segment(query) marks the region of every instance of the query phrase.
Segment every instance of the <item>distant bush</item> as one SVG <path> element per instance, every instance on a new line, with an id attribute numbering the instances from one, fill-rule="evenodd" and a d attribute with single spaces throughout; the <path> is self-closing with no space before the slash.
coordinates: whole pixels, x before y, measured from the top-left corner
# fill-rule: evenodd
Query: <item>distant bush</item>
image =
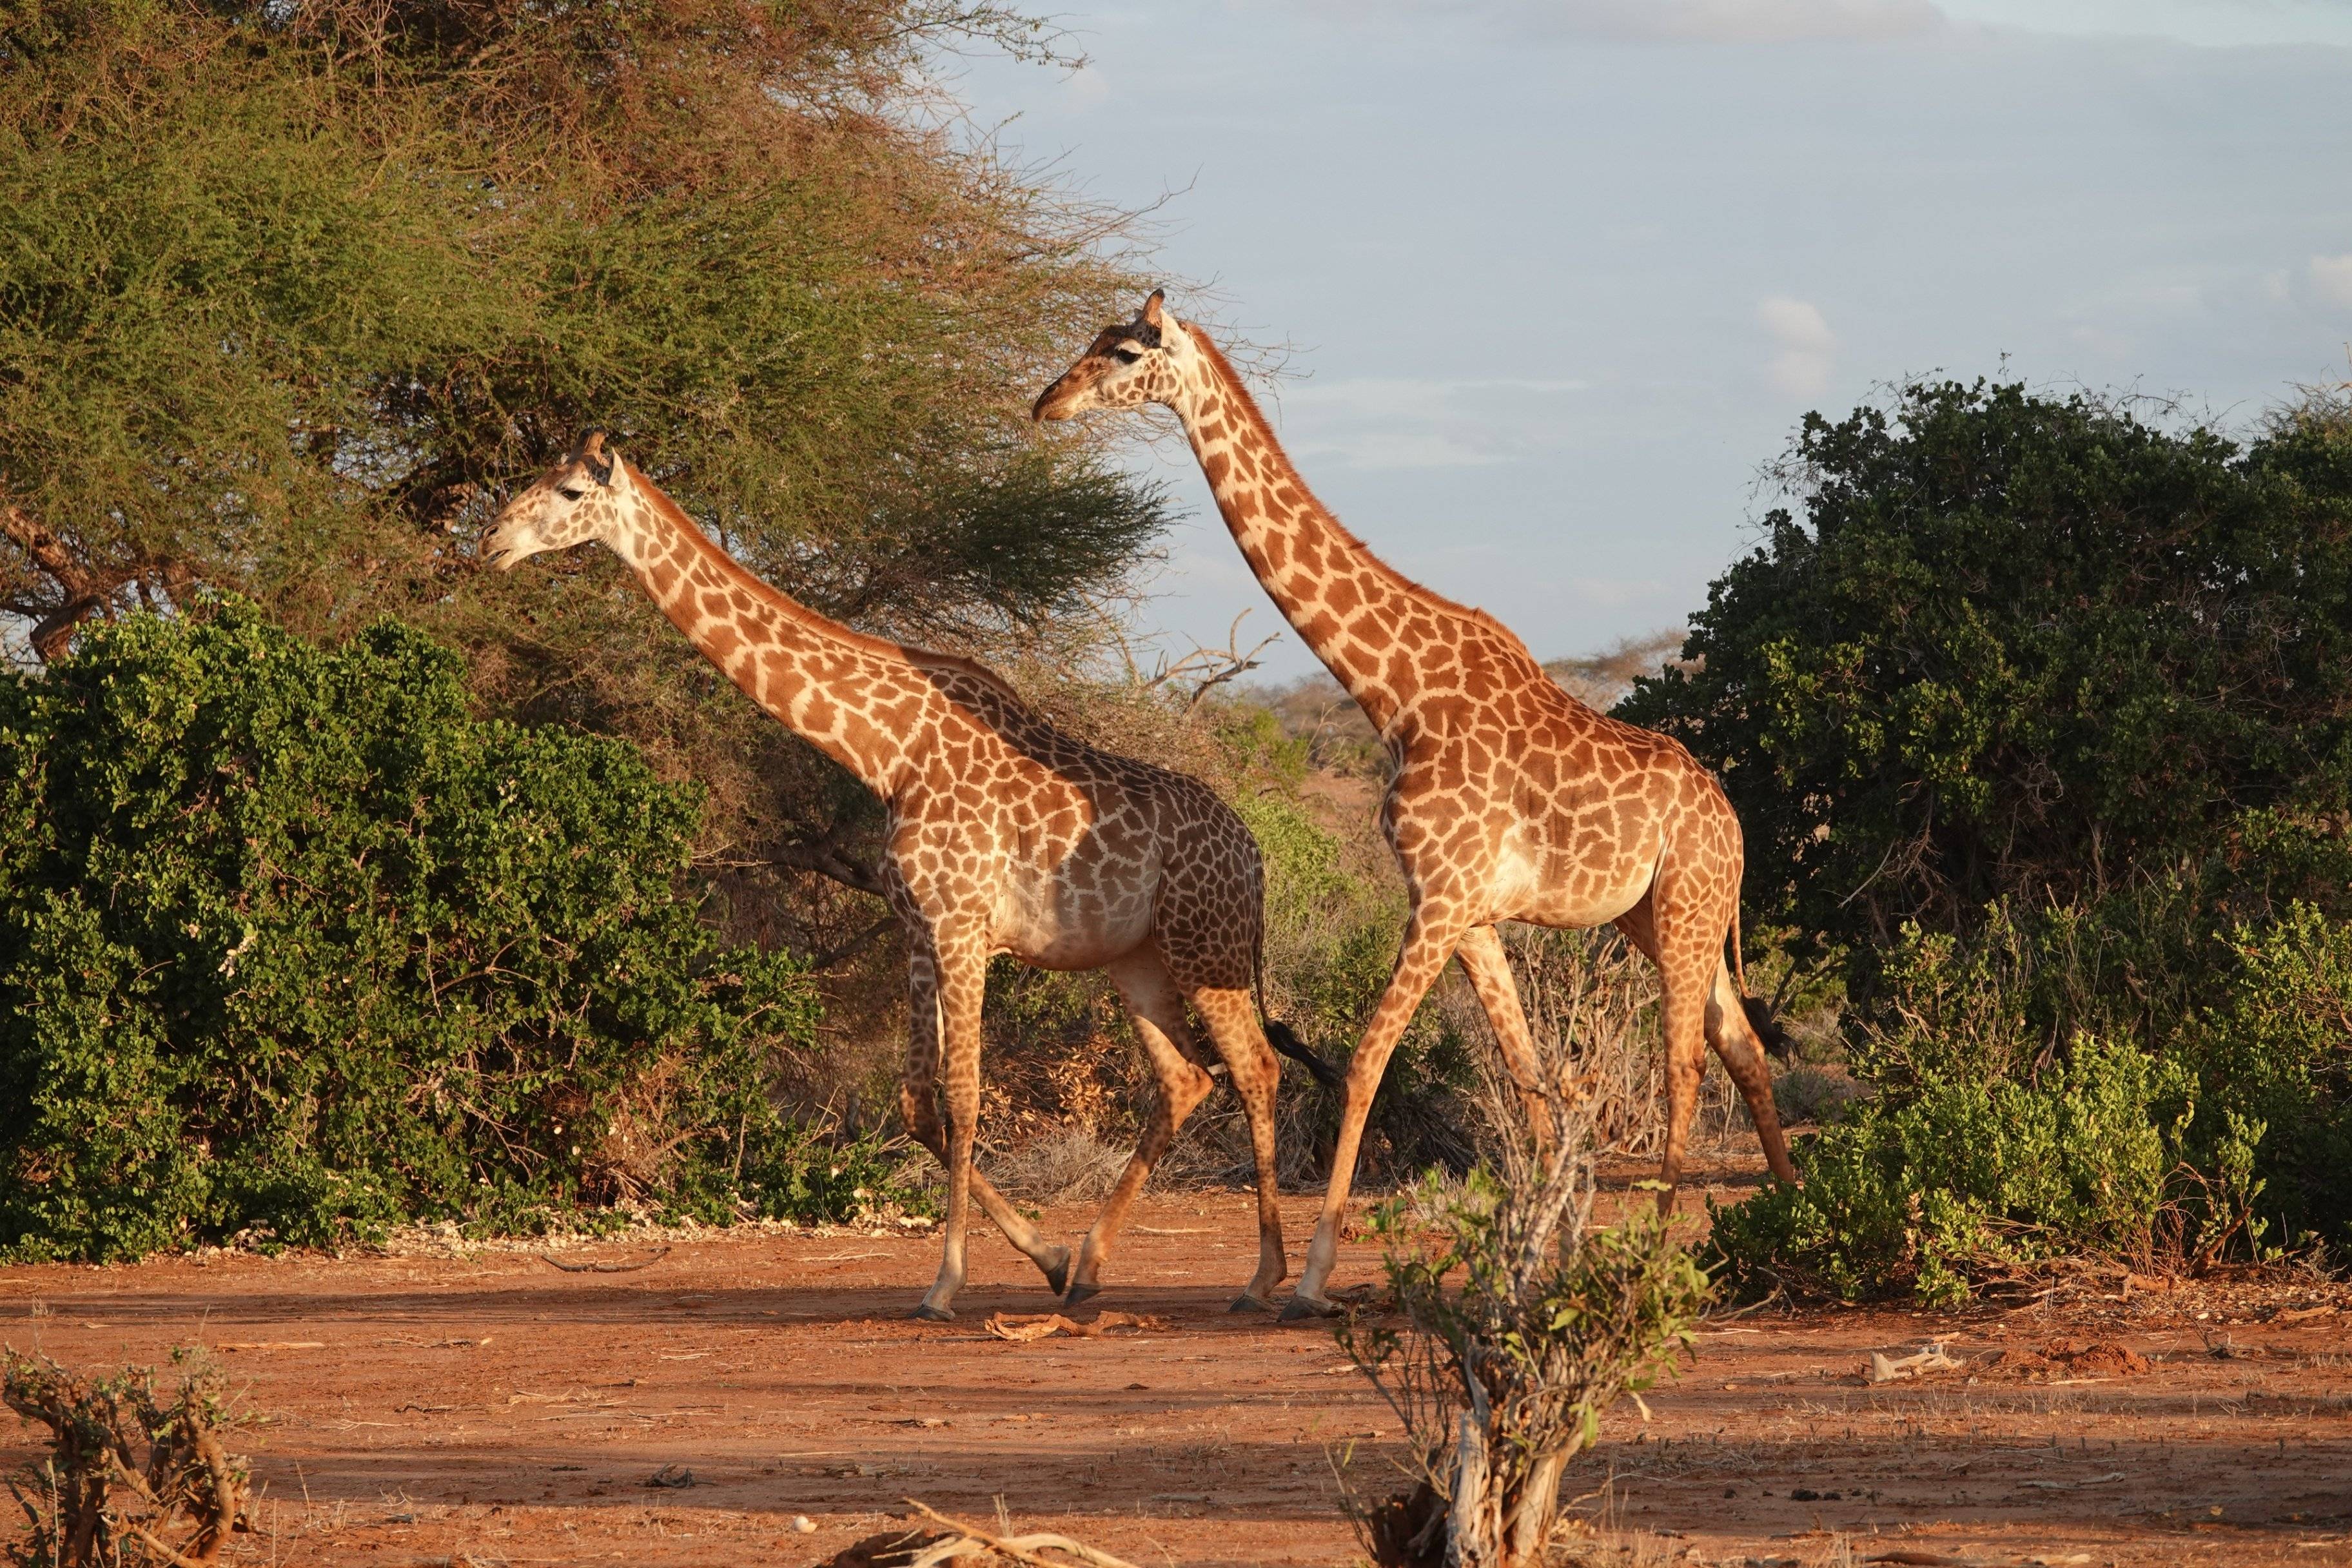
<path id="1" fill-rule="evenodd" d="M 815 1007 L 790 961 L 719 944 L 673 889 L 698 817 L 693 793 L 659 783 L 628 744 L 469 718 L 457 657 L 395 622 L 378 622 L 339 649 L 313 647 L 235 604 L 201 621 L 140 616 L 97 630 L 42 679 L 0 674 L 0 1258 L 115 1259 L 246 1232 L 288 1243 L 331 1246 L 415 1217 L 507 1228 L 620 1203 L 714 1221 L 739 1215 L 840 1215 L 884 1169 L 873 1148 L 828 1149 L 779 1117 L 765 1092 L 780 1059 L 810 1045 Z"/>

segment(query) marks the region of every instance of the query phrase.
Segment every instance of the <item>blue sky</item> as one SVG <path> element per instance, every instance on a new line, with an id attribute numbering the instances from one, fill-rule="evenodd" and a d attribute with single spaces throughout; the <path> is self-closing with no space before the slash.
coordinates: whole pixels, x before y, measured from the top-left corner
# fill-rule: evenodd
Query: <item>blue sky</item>
<path id="1" fill-rule="evenodd" d="M 1165 195 L 1158 255 L 1180 313 L 1290 353 L 1271 398 L 1291 452 L 1325 501 L 1403 571 L 1503 616 L 1545 658 L 1677 624 L 1753 537 L 1759 465 L 1779 454 L 1807 408 L 1843 413 L 1891 380 L 1928 371 L 2184 395 L 2221 423 L 2247 424 L 2295 384 L 2352 377 L 2352 0 L 1200 0 L 1192 5 L 1100 5 L 1060 15 L 1090 63 L 1076 74 L 975 59 L 952 85 L 1006 150 L 1106 200 L 1137 207 Z M 1188 452 L 1131 419 L 1127 449 L 1191 509 L 1141 619 L 1176 647 L 1219 643 L 1240 609 L 1251 631 L 1283 630 L 1216 520 Z M 1266 656 L 1269 675 L 1304 673 L 1312 661 L 1290 637 Z"/>

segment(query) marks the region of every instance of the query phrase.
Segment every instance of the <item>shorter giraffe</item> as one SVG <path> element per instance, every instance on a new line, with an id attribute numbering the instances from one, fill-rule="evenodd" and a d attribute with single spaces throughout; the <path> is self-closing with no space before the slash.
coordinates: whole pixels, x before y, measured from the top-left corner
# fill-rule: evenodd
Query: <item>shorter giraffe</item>
<path id="1" fill-rule="evenodd" d="M 593 431 L 569 456 L 504 508 L 482 544 L 482 559 L 508 570 L 533 553 L 598 541 L 621 556 L 667 617 L 763 710 L 857 776 L 887 807 L 884 880 L 910 951 L 910 1037 L 900 1105 L 911 1134 L 940 1157 L 950 1176 L 942 1267 L 915 1316 L 945 1321 L 965 1274 L 966 1231 L 971 1195 L 1072 1305 L 1098 1291 L 1103 1263 L 1131 1204 L 1187 1114 L 1213 1088 L 1185 1020 L 1188 1001 L 1203 1022 L 1248 1115 L 1258 1183 L 1259 1262 L 1234 1310 L 1263 1310 L 1287 1271 L 1276 1201 L 1274 1109 L 1280 1048 L 1330 1086 L 1339 1078 L 1277 1023 L 1262 1027 L 1263 871 L 1257 844 L 1234 813 L 1197 780 L 1097 750 L 1053 728 L 994 674 L 975 662 L 865 636 L 817 615 L 750 574 Z M 1048 969 L 1107 971 L 1121 994 L 1159 1079 L 1161 1098 L 1134 1154 L 1082 1245 L 1073 1275 L 1067 1247 L 1049 1244 L 971 1165 L 980 1097 L 980 1021 L 987 963 L 998 952 Z M 944 1127 L 933 1089 L 943 1087 Z"/>

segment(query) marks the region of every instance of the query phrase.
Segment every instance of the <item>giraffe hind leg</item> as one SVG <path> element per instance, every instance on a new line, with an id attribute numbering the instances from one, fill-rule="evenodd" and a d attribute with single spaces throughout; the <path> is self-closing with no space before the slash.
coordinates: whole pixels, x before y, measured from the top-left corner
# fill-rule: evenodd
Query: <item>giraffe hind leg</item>
<path id="1" fill-rule="evenodd" d="M 1706 1036 L 1746 1102 L 1769 1167 L 1777 1180 L 1794 1184 L 1798 1180 L 1777 1111 L 1770 1070 L 1764 1047 L 1752 1026 L 1741 994 L 1727 964 L 1718 962 L 1706 1009 Z"/>
<path id="2" fill-rule="evenodd" d="M 1251 994 L 1244 990 L 1202 987 L 1192 989 L 1190 998 L 1211 1035 L 1248 1120 L 1256 1179 L 1256 1201 L 1260 1250 L 1257 1268 L 1229 1310 L 1238 1311 L 1271 1311 L 1271 1293 L 1288 1274 L 1279 1211 L 1276 1112 L 1281 1067 L 1257 1018 Z"/>
<path id="3" fill-rule="evenodd" d="M 1066 1305 L 1075 1306 L 1100 1291 L 1100 1268 L 1134 1201 L 1190 1111 L 1213 1089 L 1213 1079 L 1192 1060 L 1186 1047 L 1192 1043 L 1180 996 L 1159 955 L 1147 946 L 1105 966 L 1130 1013 L 1157 1077 L 1160 1095 L 1138 1146 L 1080 1247 L 1076 1270 L 1065 1291 Z"/>

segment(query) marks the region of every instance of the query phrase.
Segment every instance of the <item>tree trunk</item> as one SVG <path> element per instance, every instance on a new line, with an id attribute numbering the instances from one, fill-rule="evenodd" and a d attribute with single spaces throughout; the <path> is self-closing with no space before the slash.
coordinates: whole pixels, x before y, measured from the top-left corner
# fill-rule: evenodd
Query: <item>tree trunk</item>
<path id="1" fill-rule="evenodd" d="M 1499 1512 L 1492 1484 L 1486 1435 L 1476 1413 L 1466 1411 L 1459 1417 L 1453 1493 L 1449 1503 L 1445 1568 L 1507 1568 L 1498 1531 Z"/>
<path id="2" fill-rule="evenodd" d="M 1557 1517 L 1559 1486 L 1566 1466 L 1576 1451 L 1574 1447 L 1542 1455 L 1532 1467 L 1520 1487 L 1509 1528 L 1508 1552 L 1512 1562 L 1540 1562 Z"/>

